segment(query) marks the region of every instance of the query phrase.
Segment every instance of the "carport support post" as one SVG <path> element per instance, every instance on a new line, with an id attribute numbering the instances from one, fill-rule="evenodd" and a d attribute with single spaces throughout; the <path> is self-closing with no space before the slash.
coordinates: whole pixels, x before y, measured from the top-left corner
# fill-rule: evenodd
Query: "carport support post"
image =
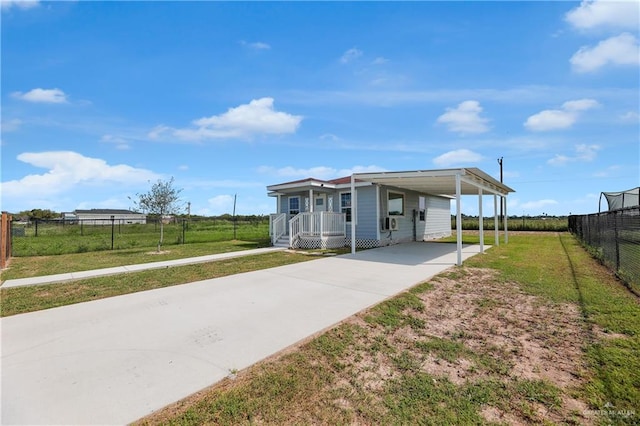
<path id="1" fill-rule="evenodd" d="M 478 192 L 479 198 L 479 203 L 478 207 L 479 215 L 479 237 L 480 249 L 480 253 L 484 253 L 484 231 L 483 224 L 484 226 L 483 219 L 483 206 L 482 197 L 483 193 L 482 188 L 479 188 Z"/>
<path id="2" fill-rule="evenodd" d="M 355 218 L 357 214 L 357 208 L 355 198 L 355 179 L 353 173 L 351 176 L 350 188 L 351 192 L 351 253 L 354 254 L 356 253 L 356 228 L 355 230 L 356 222 Z"/>
<path id="3" fill-rule="evenodd" d="M 459 173 L 457 173 L 455 182 L 456 188 L 456 224 L 457 246 L 457 264 L 458 266 L 462 265 L 462 239 L 461 200 L 461 177 Z"/>
<path id="4" fill-rule="evenodd" d="M 495 193 L 494 196 L 494 244 L 499 247 L 499 232 L 498 211 L 498 207 L 497 203 L 498 203 L 497 197 L 498 197 Z"/>
<path id="5" fill-rule="evenodd" d="M 504 205 L 504 233 L 505 231 L 504 240 L 505 244 L 509 243 L 508 242 L 508 228 L 507 221 L 508 223 L 507 203 L 507 199 L 506 197 L 502 197 L 502 198 Z"/>

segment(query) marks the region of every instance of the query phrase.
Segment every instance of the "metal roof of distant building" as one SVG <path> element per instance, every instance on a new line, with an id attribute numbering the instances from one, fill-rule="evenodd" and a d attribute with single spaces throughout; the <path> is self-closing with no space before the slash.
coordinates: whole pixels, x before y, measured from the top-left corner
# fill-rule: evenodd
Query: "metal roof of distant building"
<path id="1" fill-rule="evenodd" d="M 78 209 L 73 212 L 73 213 L 78 214 L 78 213 L 99 214 L 134 214 L 143 215 L 143 213 L 136 212 L 124 209 L 92 209 L 84 210 Z"/>

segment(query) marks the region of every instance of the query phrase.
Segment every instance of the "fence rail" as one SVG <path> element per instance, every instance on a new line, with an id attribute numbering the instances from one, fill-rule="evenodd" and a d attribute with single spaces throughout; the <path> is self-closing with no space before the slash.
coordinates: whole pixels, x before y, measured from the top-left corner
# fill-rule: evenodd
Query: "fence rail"
<path id="1" fill-rule="evenodd" d="M 585 215 L 575 215 L 569 216 L 569 231 L 593 251 L 596 256 L 608 267 L 612 270 L 633 289 L 636 294 L 640 294 L 640 207 L 635 207 Z"/>

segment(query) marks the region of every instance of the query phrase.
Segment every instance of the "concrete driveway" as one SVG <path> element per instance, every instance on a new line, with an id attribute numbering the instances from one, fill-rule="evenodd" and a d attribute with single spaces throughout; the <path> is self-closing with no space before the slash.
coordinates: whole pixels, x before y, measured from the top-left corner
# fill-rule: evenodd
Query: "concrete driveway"
<path id="1" fill-rule="evenodd" d="M 456 261 L 456 245 L 440 243 L 409 243 L 264 270 L 105 299 L 4 318 L 0 322 L 2 335 L 1 424 L 126 424 L 223 379 L 233 370 L 241 370 L 307 337 L 325 329 L 356 313 L 431 277 L 454 265 Z M 463 259 L 479 253 L 479 246 L 464 246 Z"/>

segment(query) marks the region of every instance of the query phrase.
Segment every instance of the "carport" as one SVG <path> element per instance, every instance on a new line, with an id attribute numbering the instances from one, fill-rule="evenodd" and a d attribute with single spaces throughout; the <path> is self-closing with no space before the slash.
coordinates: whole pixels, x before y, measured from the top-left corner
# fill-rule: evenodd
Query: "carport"
<path id="1" fill-rule="evenodd" d="M 498 201 L 504 209 L 504 243 L 508 242 L 507 208 L 506 198 L 510 192 L 515 192 L 514 190 L 477 168 L 458 168 L 456 169 L 423 170 L 392 172 L 357 173 L 351 174 L 351 193 L 357 198 L 355 187 L 356 180 L 381 185 L 386 185 L 427 194 L 450 196 L 455 199 L 456 209 L 457 266 L 462 264 L 461 195 L 478 195 L 478 212 L 479 218 L 483 218 L 483 194 L 493 195 L 494 203 L 494 244 L 499 245 Z M 356 250 L 356 223 L 351 228 L 351 250 L 353 254 Z M 480 253 L 484 252 L 483 220 L 479 220 Z M 353 215 L 357 215 L 358 204 L 356 200 L 352 200 Z"/>

